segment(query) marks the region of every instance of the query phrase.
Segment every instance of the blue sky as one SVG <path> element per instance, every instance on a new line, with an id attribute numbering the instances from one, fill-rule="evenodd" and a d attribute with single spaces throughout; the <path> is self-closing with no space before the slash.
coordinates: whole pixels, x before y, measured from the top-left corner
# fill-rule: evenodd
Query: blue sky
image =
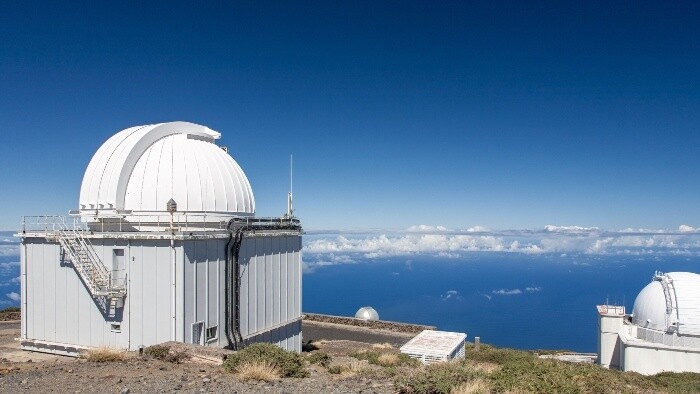
<path id="1" fill-rule="evenodd" d="M 288 182 L 288 154 L 294 154 L 296 208 L 307 229 L 407 228 L 420 223 L 462 230 L 478 225 L 491 229 L 540 229 L 549 224 L 620 230 L 625 228 L 678 229 L 682 224 L 699 228 L 700 64 L 700 4 L 649 5 L 637 2 L 517 3 L 354 2 L 342 5 L 321 1 L 203 5 L 195 2 L 171 2 L 166 5 L 119 2 L 101 5 L 18 2 L 1 5 L 0 23 L 0 229 L 16 229 L 22 215 L 66 212 L 76 208 L 82 174 L 93 153 L 109 136 L 129 126 L 181 119 L 207 125 L 223 134 L 222 145 L 226 145 L 251 180 L 260 216 L 283 213 Z"/>

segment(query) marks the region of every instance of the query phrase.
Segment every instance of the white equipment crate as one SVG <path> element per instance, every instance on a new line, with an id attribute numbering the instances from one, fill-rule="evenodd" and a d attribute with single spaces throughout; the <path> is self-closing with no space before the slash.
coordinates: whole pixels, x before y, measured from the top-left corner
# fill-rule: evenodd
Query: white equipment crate
<path id="1" fill-rule="evenodd" d="M 400 352 L 419 360 L 425 364 L 448 361 L 457 358 L 464 358 L 465 354 L 465 343 L 467 336 L 465 333 L 448 332 L 429 330 L 424 330 L 400 348 Z"/>

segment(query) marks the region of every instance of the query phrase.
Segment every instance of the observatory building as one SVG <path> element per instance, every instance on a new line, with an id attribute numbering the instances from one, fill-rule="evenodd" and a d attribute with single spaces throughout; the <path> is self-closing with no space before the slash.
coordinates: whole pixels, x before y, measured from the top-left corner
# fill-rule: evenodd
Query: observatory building
<path id="1" fill-rule="evenodd" d="M 642 289 L 635 301 L 632 314 L 626 315 L 624 306 L 598 305 L 597 309 L 599 318 L 598 363 L 604 367 L 636 372 L 649 375 L 665 372 L 700 372 L 700 275 L 686 272 L 657 273 L 653 277 L 652 282 Z"/>
<path id="2" fill-rule="evenodd" d="M 367 320 L 379 320 L 379 316 L 376 310 L 373 308 L 369 306 L 364 306 L 366 307 L 362 307 L 356 312 L 355 317 L 356 319 Z"/>
<path id="3" fill-rule="evenodd" d="M 272 342 L 286 349 L 301 351 L 301 226 L 291 213 L 291 193 L 287 214 L 278 218 L 255 217 L 255 200 L 247 176 L 225 149 L 214 144 L 221 134 L 203 126 L 185 122 L 171 122 L 129 128 L 119 132 L 106 141 L 93 156 L 83 177 L 78 208 L 67 217 L 53 216 L 24 217 L 21 234 L 21 296 L 22 308 L 21 347 L 27 350 L 73 355 L 86 348 L 105 347 L 134 350 L 140 347 L 171 341 L 237 349 L 251 342 Z"/>

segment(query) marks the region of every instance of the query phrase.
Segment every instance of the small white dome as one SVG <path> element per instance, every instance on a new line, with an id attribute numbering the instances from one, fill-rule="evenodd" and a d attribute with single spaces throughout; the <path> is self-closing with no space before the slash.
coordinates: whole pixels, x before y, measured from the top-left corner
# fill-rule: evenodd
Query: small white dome
<path id="1" fill-rule="evenodd" d="M 255 211 L 255 203 L 250 183 L 241 168 L 228 153 L 214 143 L 221 134 L 203 126 L 186 122 L 171 122 L 128 128 L 114 135 L 101 146 L 90 161 L 83 179 L 80 195 L 80 212 L 84 215 L 97 215 L 104 213 L 126 211 L 131 215 L 142 215 L 167 212 L 167 203 L 172 198 L 177 204 L 177 211 L 226 215 L 251 216 Z"/>
<path id="2" fill-rule="evenodd" d="M 700 336 L 700 275 L 686 272 L 674 272 L 663 274 L 657 273 L 654 277 L 652 282 L 642 289 L 635 301 L 633 309 L 633 324 L 643 327 L 664 332 L 676 332 L 680 335 L 687 335 Z"/>
<path id="3" fill-rule="evenodd" d="M 355 318 L 365 320 L 379 320 L 379 317 L 377 311 L 373 308 L 368 306 L 360 308 L 357 312 L 356 311 Z"/>

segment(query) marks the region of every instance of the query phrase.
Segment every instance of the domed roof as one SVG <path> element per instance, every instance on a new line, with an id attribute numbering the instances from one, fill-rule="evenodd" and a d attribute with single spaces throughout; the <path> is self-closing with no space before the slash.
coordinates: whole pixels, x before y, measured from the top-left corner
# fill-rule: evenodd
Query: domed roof
<path id="1" fill-rule="evenodd" d="M 652 281 L 640 292 L 635 301 L 633 309 L 633 323 L 638 326 L 665 332 L 676 332 L 680 335 L 693 335 L 700 336 L 700 275 L 686 272 L 674 272 L 664 274 L 658 273 L 654 276 Z"/>
<path id="2" fill-rule="evenodd" d="M 367 307 L 363 307 L 359 309 L 356 313 L 355 318 L 365 320 L 378 320 L 379 318 L 377 311 L 373 308 L 368 306 Z"/>
<path id="3" fill-rule="evenodd" d="M 250 183 L 241 168 L 228 153 L 214 143 L 221 134 L 203 126 L 186 122 L 170 122 L 129 128 L 119 132 L 107 140 L 98 150 L 89 163 L 82 182 L 79 201 L 81 214 L 95 214 L 125 211 L 131 214 L 167 212 L 166 205 L 171 198 L 176 202 L 178 212 L 200 212 L 242 215 L 254 215 L 255 203 Z"/>

